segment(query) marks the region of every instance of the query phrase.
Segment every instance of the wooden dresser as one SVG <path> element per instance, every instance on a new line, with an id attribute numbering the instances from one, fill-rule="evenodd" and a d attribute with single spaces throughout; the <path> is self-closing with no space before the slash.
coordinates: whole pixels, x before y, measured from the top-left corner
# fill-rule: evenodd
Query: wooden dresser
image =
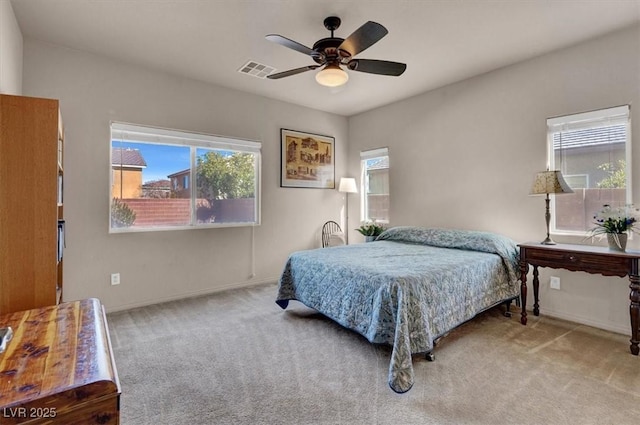
<path id="1" fill-rule="evenodd" d="M 89 299 L 8 314 L 0 316 L 0 327 L 12 326 L 14 334 L 4 353 L 0 353 L 0 424 L 62 424 L 66 425 L 119 424 L 120 386 L 114 361 L 103 307 L 97 299 Z"/>

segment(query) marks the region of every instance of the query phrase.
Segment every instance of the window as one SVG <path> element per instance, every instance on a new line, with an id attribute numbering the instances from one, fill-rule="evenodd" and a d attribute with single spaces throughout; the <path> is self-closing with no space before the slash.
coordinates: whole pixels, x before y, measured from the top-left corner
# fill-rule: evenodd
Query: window
<path id="1" fill-rule="evenodd" d="M 631 171 L 629 105 L 547 119 L 549 161 L 550 169 L 560 170 L 574 193 L 555 196 L 551 230 L 555 233 L 584 235 L 586 231 L 593 227 L 593 216 L 605 204 L 616 206 L 623 206 L 631 203 Z"/>
<path id="2" fill-rule="evenodd" d="M 362 151 L 360 155 L 361 159 L 362 185 L 361 189 L 362 221 L 370 220 L 382 223 L 389 223 L 389 161 L 388 148 L 382 148 L 373 150 Z"/>
<path id="3" fill-rule="evenodd" d="M 110 232 L 178 229 L 208 227 L 257 225 L 260 221 L 260 178 L 261 144 L 257 142 L 193 133 L 119 123 L 111 123 L 111 149 Z"/>

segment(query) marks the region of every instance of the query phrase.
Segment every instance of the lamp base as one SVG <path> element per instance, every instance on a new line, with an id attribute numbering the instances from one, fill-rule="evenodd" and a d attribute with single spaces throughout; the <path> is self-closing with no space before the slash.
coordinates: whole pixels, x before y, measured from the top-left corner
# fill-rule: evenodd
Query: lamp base
<path id="1" fill-rule="evenodd" d="M 549 237 L 546 238 L 546 239 L 541 242 L 541 244 L 546 245 L 556 245 L 556 242 L 554 241 Z"/>
<path id="2" fill-rule="evenodd" d="M 546 232 L 546 236 L 545 240 L 542 241 L 541 244 L 546 245 L 554 245 L 557 243 L 551 239 L 550 236 L 550 221 L 551 217 L 550 210 L 550 200 L 549 193 L 547 193 L 546 196 L 545 202 L 546 206 L 545 210 Z"/>

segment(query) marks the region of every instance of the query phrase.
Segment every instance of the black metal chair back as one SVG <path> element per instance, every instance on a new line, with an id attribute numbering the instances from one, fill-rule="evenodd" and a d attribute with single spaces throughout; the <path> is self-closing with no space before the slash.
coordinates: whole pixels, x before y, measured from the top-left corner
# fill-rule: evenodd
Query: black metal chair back
<path id="1" fill-rule="evenodd" d="M 322 244 L 323 248 L 329 246 L 331 234 L 342 233 L 340 226 L 334 221 L 327 221 L 322 228 Z"/>

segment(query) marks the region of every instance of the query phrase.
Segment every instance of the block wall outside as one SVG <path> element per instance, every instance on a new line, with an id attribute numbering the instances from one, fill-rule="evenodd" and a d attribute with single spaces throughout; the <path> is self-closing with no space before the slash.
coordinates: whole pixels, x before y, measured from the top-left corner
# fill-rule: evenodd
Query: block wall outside
<path id="1" fill-rule="evenodd" d="M 598 212 L 602 210 L 604 205 L 608 204 L 614 207 L 624 206 L 626 197 L 626 189 L 577 189 L 571 194 L 555 195 L 556 215 L 556 228 L 564 230 L 572 230 L 581 231 L 594 227 L 594 215 Z M 541 199 L 541 215 L 544 210 L 544 203 Z"/>
<path id="2" fill-rule="evenodd" d="M 121 200 L 136 213 L 135 226 L 142 227 L 165 225 L 189 225 L 191 217 L 190 199 L 178 198 L 161 199 L 147 198 L 134 198 Z M 215 200 L 212 207 L 208 200 L 198 199 L 196 205 L 198 223 L 250 222 L 254 221 L 254 198 L 242 198 L 238 199 Z"/>

